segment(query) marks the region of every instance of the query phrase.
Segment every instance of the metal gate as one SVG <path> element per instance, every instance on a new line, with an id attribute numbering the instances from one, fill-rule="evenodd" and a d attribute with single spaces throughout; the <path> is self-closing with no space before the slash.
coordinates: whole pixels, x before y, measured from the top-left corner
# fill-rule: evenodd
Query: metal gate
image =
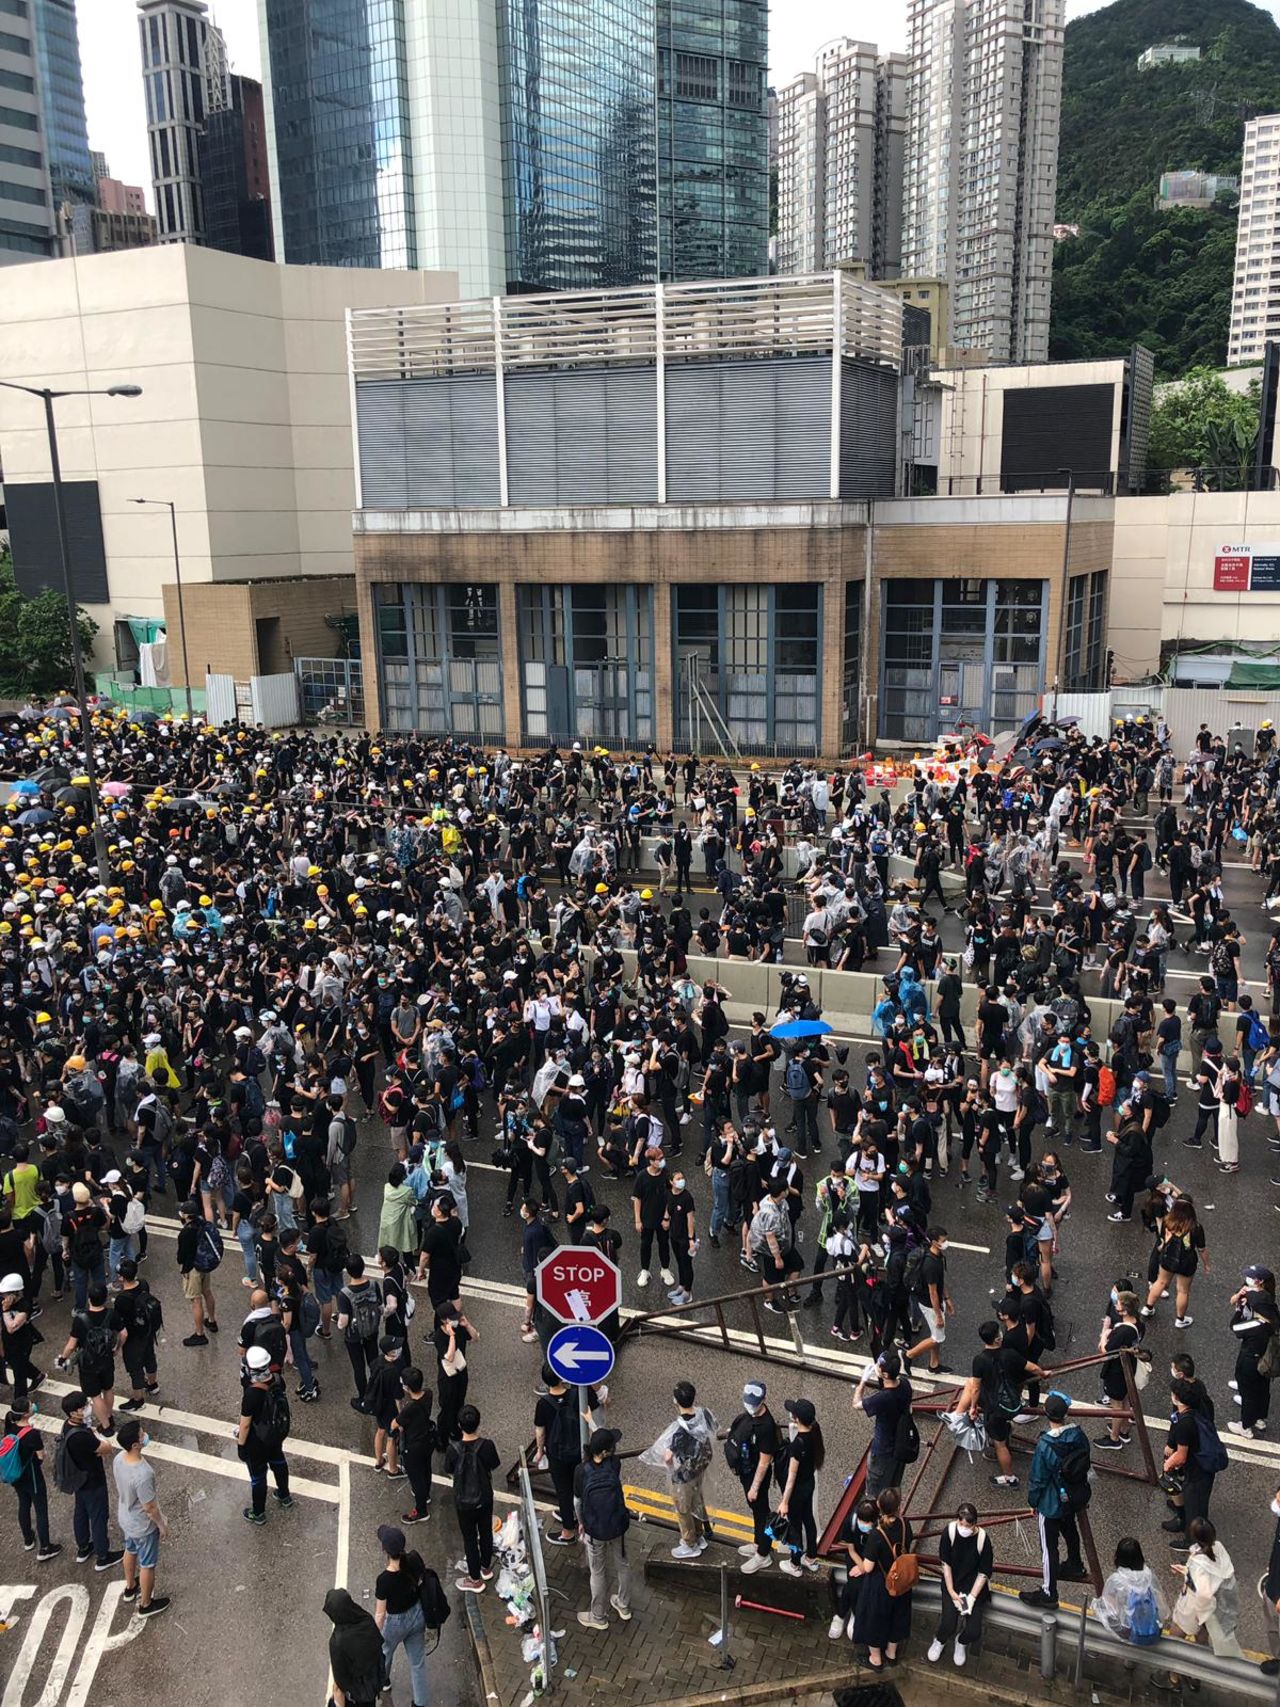
<path id="1" fill-rule="evenodd" d="M 361 661 L 339 658 L 294 657 L 294 669 L 298 690 L 300 716 L 303 721 L 362 726 L 365 721 L 364 686 Z"/>

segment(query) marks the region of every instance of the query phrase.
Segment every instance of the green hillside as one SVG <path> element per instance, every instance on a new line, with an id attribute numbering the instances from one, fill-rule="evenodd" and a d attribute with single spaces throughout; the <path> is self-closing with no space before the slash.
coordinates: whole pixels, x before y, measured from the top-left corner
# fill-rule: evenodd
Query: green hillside
<path id="1" fill-rule="evenodd" d="M 1236 225 L 1235 203 L 1221 200 L 1213 209 L 1158 211 L 1152 206 L 1162 171 L 1184 168 L 1239 174 L 1244 122 L 1256 113 L 1280 110 L 1280 30 L 1270 13 L 1243 0 L 1117 0 L 1116 4 L 1072 22 L 1067 28 L 1057 218 L 1081 226 L 1080 236 L 1056 245 L 1050 354 L 1060 360 L 1121 352 L 1136 340 L 1153 349 L 1161 375 L 1177 375 L 1199 364 L 1221 365 L 1225 361 Z M 1136 60 L 1145 47 L 1176 40 L 1201 46 L 1200 63 L 1138 71 Z"/>

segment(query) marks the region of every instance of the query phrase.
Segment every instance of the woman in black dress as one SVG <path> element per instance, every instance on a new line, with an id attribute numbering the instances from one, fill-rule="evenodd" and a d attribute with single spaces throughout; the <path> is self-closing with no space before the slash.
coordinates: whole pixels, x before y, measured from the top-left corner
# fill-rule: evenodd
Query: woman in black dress
<path id="1" fill-rule="evenodd" d="M 896 1559 L 911 1549 L 911 1527 L 900 1513 L 900 1491 L 891 1488 L 883 1491 L 877 1501 L 865 1500 L 859 1503 L 853 1532 L 850 1537 L 850 1579 L 852 1588 L 855 1571 L 859 1577 L 852 1617 L 852 1639 L 867 1646 L 869 1670 L 880 1671 L 897 1661 L 899 1647 L 909 1637 L 911 1618 L 911 1592 L 891 1595 L 887 1581 Z"/>

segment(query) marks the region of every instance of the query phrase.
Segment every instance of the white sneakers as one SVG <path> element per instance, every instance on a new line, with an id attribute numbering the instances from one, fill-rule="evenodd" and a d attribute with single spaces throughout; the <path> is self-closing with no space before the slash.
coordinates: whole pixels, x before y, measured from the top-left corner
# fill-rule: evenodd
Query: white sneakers
<path id="1" fill-rule="evenodd" d="M 779 1561 L 779 1568 L 783 1573 L 793 1577 L 800 1577 L 803 1573 L 800 1565 L 789 1558 Z"/>
<path id="2" fill-rule="evenodd" d="M 695 1559 L 701 1556 L 703 1546 L 686 1547 L 682 1542 L 670 1550 L 672 1557 L 679 1560 Z"/>
<path id="3" fill-rule="evenodd" d="M 772 1563 L 771 1555 L 763 1555 L 753 1552 L 753 1556 L 745 1560 L 741 1568 L 744 1574 L 753 1574 L 769 1567 Z"/>
<path id="4" fill-rule="evenodd" d="M 757 1553 L 757 1549 L 754 1542 L 740 1545 L 737 1550 L 740 1555 L 745 1558 L 749 1558 Z"/>
<path id="5" fill-rule="evenodd" d="M 637 1276 L 637 1286 L 642 1288 L 648 1285 L 650 1278 L 650 1272 L 646 1269 L 641 1269 Z"/>
<path id="6" fill-rule="evenodd" d="M 935 1664 L 940 1660 L 944 1651 L 944 1643 L 939 1639 L 935 1637 L 928 1648 L 926 1657 L 929 1662 Z M 957 1641 L 954 1645 L 953 1652 L 953 1662 L 956 1667 L 964 1667 L 967 1657 L 967 1651 L 964 1645 Z"/>
<path id="7" fill-rule="evenodd" d="M 675 1275 L 669 1268 L 663 1267 L 660 1271 L 660 1277 L 663 1283 L 669 1287 L 675 1285 Z"/>
<path id="8" fill-rule="evenodd" d="M 832 1618 L 829 1626 L 828 1635 L 829 1640 L 838 1640 L 844 1634 L 845 1620 L 843 1615 L 838 1614 Z M 940 1645 L 935 1644 L 940 1654 L 941 1650 Z"/>

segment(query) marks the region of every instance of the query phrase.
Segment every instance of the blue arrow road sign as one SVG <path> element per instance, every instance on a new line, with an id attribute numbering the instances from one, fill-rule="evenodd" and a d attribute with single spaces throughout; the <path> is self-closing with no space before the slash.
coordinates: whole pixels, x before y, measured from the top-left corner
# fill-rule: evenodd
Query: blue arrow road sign
<path id="1" fill-rule="evenodd" d="M 547 1361 L 556 1375 L 570 1385 L 594 1385 L 606 1379 L 612 1371 L 615 1359 L 614 1348 L 606 1335 L 596 1327 L 583 1324 L 561 1328 L 551 1339 L 548 1346 Z"/>

